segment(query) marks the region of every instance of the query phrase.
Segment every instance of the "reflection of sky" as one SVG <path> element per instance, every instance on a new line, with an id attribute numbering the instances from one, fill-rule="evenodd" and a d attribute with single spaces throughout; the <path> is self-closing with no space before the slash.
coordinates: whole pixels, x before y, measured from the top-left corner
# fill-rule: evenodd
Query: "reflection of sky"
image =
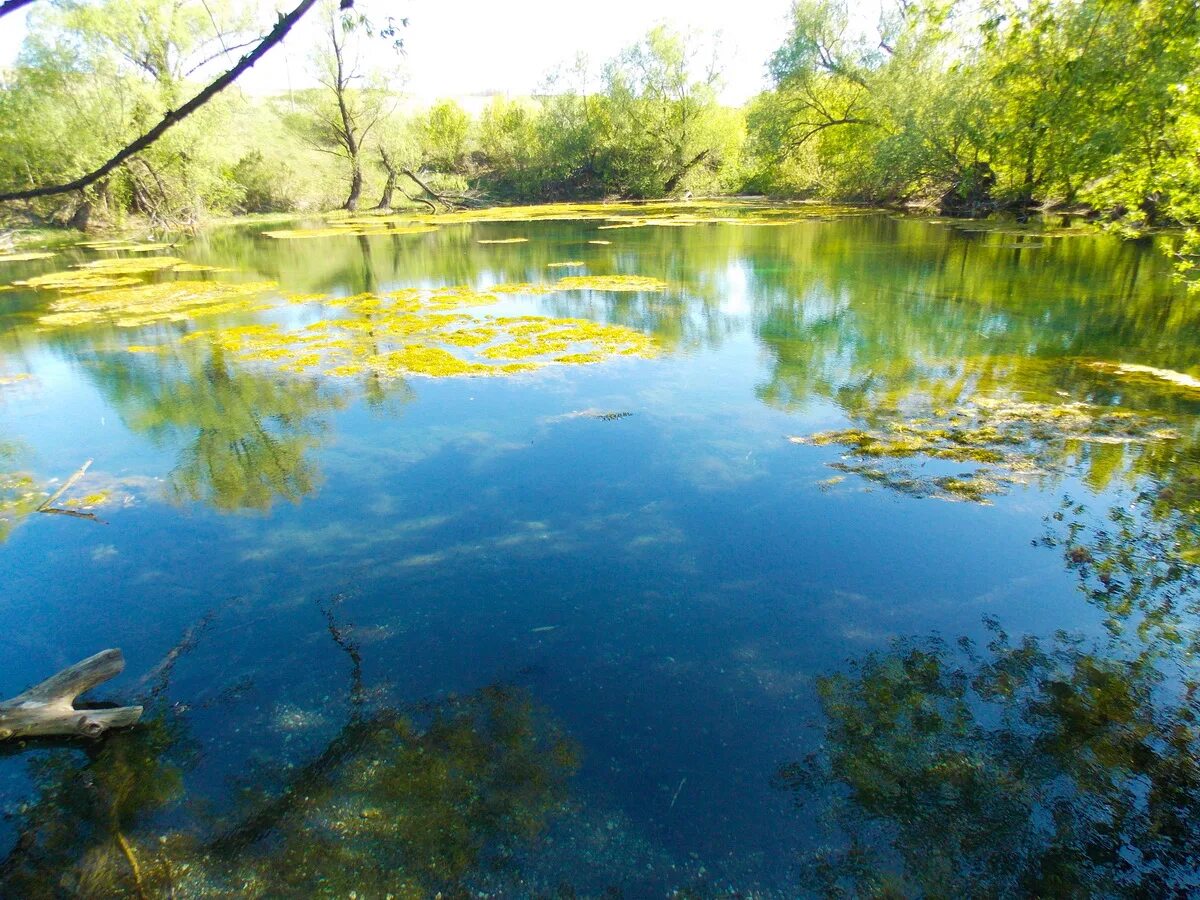
<path id="1" fill-rule="evenodd" d="M 770 243 L 733 248 L 709 269 L 680 242 L 717 240 L 693 228 L 694 238 L 647 229 L 622 239 L 620 270 L 659 276 L 682 257 L 695 269 L 667 294 L 508 297 L 479 311 L 499 315 L 537 310 L 611 318 L 657 314 L 689 338 L 657 359 L 555 369 L 511 378 L 412 381 L 410 402 L 382 412 L 358 401 L 324 415 L 329 438 L 308 452 L 323 481 L 310 497 L 263 512 L 220 514 L 199 504 L 173 508 L 151 489 L 106 515 L 109 525 L 35 515 L 0 550 L 0 640 L 6 692 L 110 644 L 130 659 L 126 687 L 156 664 L 191 623 L 215 608 L 217 622 L 178 667 L 171 699 L 198 708 L 240 680 L 253 683 L 242 699 L 196 713 L 193 730 L 205 753 L 191 784 L 217 796 L 248 755 L 298 764 L 344 721 L 347 663 L 325 630 L 316 601 L 345 590 L 341 612 L 363 637 L 364 676 L 396 702 L 414 702 L 505 680 L 525 685 L 584 747 L 577 796 L 672 860 L 699 859 L 721 878 L 781 887 L 805 835 L 768 784 L 775 767 L 809 746 L 813 679 L 895 636 L 915 633 L 980 634 L 983 614 L 999 614 L 1012 634 L 1097 626 L 1055 554 L 1029 546 L 1064 489 L 1086 494 L 1073 480 L 1017 491 L 989 507 L 906 499 L 849 481 L 823 491 L 837 448 L 797 447 L 784 439 L 846 421 L 835 397 L 811 392 L 790 410 L 759 402 L 755 391 L 781 367 L 780 347 L 807 363 L 822 349 L 815 332 L 840 317 L 823 369 L 856 364 L 857 343 L 897 315 L 892 294 L 875 306 L 855 299 L 879 272 L 857 273 L 853 285 L 792 284 L 770 278 L 812 263 Z M 89 350 L 45 345 L 26 357 L 37 380 L 0 403 L 0 430 L 29 444 L 36 473 L 62 477 L 93 456 L 97 473 L 166 477 L 186 436 L 182 431 L 155 445 L 118 418 L 96 386 Z M 573 225 L 522 225 L 535 240 L 476 257 L 477 284 L 517 280 L 517 271 L 541 272 L 539 231 L 579 244 Z M 422 260 L 402 262 L 381 284 L 455 283 Z M 0 760 L 0 803 L 11 804 L 22 792 L 20 758 Z M 279 732 L 297 708 L 317 713 L 306 730 Z M 325 289 L 352 294 L 362 285 L 330 278 Z M 302 325 L 312 312 L 290 307 L 276 314 Z M 764 322 L 787 333 L 787 344 L 771 343 Z M 904 331 L 916 348 L 921 327 L 914 317 Z M 608 259 L 599 249 L 589 258 L 594 272 Z M 611 422 L 592 417 L 603 412 L 633 413 Z M 897 356 L 911 347 L 877 340 Z"/>

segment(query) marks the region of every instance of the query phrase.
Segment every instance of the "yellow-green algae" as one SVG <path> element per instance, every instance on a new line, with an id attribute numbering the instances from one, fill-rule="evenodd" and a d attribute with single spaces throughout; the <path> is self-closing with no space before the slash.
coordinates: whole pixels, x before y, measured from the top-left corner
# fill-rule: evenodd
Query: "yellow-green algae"
<path id="1" fill-rule="evenodd" d="M 35 290 L 67 292 L 84 292 L 139 284 L 145 276 L 164 271 L 201 271 L 194 265 L 174 256 L 162 256 L 133 259 L 120 258 L 96 260 L 75 266 L 68 270 L 49 273 L 14 282 L 14 285 Z"/>
<path id="2" fill-rule="evenodd" d="M 924 410 L 924 415 L 906 415 L 898 409 L 877 409 L 873 415 L 878 424 L 873 427 L 850 428 L 788 438 L 794 443 L 818 446 L 838 445 L 846 451 L 843 461 L 830 464 L 835 469 L 912 496 L 988 503 L 987 497 L 1005 493 L 1008 486 L 1061 468 L 1064 445 L 1115 445 L 1175 440 L 1180 435 L 1162 419 L 1079 402 L 1041 403 L 1002 397 L 977 396 L 950 410 L 934 408 Z M 946 475 L 884 463 L 916 457 L 978 465 L 970 472 Z"/>
<path id="3" fill-rule="evenodd" d="M 598 203 L 563 203 L 523 206 L 493 207 L 442 212 L 347 216 L 344 212 L 326 215 L 323 225 L 315 227 L 264 232 L 268 237 L 285 239 L 353 235 L 377 235 L 419 233 L 447 224 L 514 223 L 537 221 L 596 221 L 609 223 L 600 228 L 676 227 L 709 224 L 782 225 L 840 216 L 864 214 L 864 209 L 807 203 L 777 203 L 716 198 L 711 200 Z"/>
<path id="4" fill-rule="evenodd" d="M 228 312 L 243 312 L 265 309 L 269 304 L 255 303 L 275 287 L 273 282 L 230 283 L 202 281 L 171 281 L 66 294 L 49 304 L 48 312 L 39 317 L 39 324 L 47 329 L 111 322 L 120 327 L 130 328 L 163 321 L 185 321 L 199 315 L 210 315 Z"/>
<path id="5" fill-rule="evenodd" d="M 512 244 L 528 242 L 529 238 L 519 237 L 514 238 L 500 239 L 481 239 L 476 241 L 476 243 L 483 244 Z"/>
<path id="6" fill-rule="evenodd" d="M 660 350 L 654 338 L 628 327 L 578 319 L 526 316 L 497 317 L 461 311 L 495 301 L 495 296 L 467 288 L 404 289 L 384 295 L 366 293 L 327 301 L 325 305 L 339 308 L 342 315 L 291 329 L 275 324 L 257 324 L 194 332 L 180 340 L 211 343 L 236 360 L 269 364 L 282 372 L 317 372 L 335 378 L 369 374 L 382 377 L 424 376 L 441 377 L 514 374 L 556 364 L 592 364 L 616 357 L 649 357 Z M 127 348 L 132 352 L 148 352 L 153 348 L 140 344 Z"/>
<path id="7" fill-rule="evenodd" d="M 15 262 L 32 261 L 51 258 L 58 254 L 51 252 L 24 252 L 22 253 L 0 253 L 0 263 L 9 262 Z"/>
<path id="8" fill-rule="evenodd" d="M 346 236 L 399 235 L 421 234 L 437 231 L 438 226 L 421 224 L 397 225 L 389 225 L 386 220 L 370 221 L 353 219 L 334 223 L 322 227 L 303 229 L 288 229 L 263 232 L 266 237 L 284 240 Z"/>
<path id="9" fill-rule="evenodd" d="M 561 278 L 556 284 L 557 290 L 585 290 L 618 292 L 633 291 L 659 292 L 665 290 L 668 285 L 664 280 L 655 277 L 631 275 L 590 275 L 586 276 L 569 276 Z"/>
<path id="10" fill-rule="evenodd" d="M 4 542 L 19 523 L 36 511 L 47 495 L 35 482 L 31 476 L 24 472 L 0 472 L 0 543 Z M 0 443 L 0 460 L 5 459 L 4 445 Z"/>
<path id="11" fill-rule="evenodd" d="M 583 261 L 579 260 L 570 260 L 568 261 L 553 262 L 546 264 L 546 268 L 558 268 L 581 267 L 587 264 Z"/>
<path id="12" fill-rule="evenodd" d="M 16 374 L 6 375 L 0 374 L 0 387 L 7 386 L 23 382 L 32 379 L 33 376 L 27 373 L 14 373 Z"/>
<path id="13" fill-rule="evenodd" d="M 77 245 L 90 249 L 106 252 L 132 252 L 139 253 L 152 252 L 174 246 L 168 243 L 124 241 L 117 240 L 115 241 L 100 241 L 82 242 Z"/>

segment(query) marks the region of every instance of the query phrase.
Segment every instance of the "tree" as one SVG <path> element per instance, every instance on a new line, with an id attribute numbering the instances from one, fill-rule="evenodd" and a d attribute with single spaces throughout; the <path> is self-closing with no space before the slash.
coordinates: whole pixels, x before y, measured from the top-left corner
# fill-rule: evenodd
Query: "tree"
<path id="1" fill-rule="evenodd" d="M 66 182 L 34 185 L 0 194 L 0 201 L 27 200 L 79 191 L 96 184 L 136 154 L 152 145 L 172 128 L 203 107 L 247 71 L 272 48 L 278 44 L 315 4 L 318 0 L 303 0 L 291 11 L 279 17 L 274 28 L 235 64 L 178 107 L 167 110 L 157 124 L 128 141 L 106 160 L 78 177 Z M 2 12 L 6 14 L 25 4 L 10 0 Z M 341 0 L 342 8 L 349 8 L 354 0 Z"/>
<path id="2" fill-rule="evenodd" d="M 440 172 L 451 173 L 459 172 L 463 167 L 466 159 L 468 138 L 471 124 L 469 115 L 454 100 L 440 100 L 416 121 L 423 157 L 427 165 Z"/>
<path id="3" fill-rule="evenodd" d="M 350 212 L 357 209 L 363 186 L 363 158 L 365 141 L 386 113 L 386 95 L 377 73 L 364 73 L 356 38 L 370 27 L 362 16 L 344 17 L 331 2 L 324 9 L 323 37 L 313 56 L 314 73 L 325 90 L 305 93 L 306 117 L 299 122 L 298 132 L 315 148 L 341 156 L 348 162 L 350 173 L 350 186 L 343 207 Z"/>
<path id="4" fill-rule="evenodd" d="M 613 177 L 623 192 L 639 196 L 656 196 L 675 192 L 698 172 L 717 173 L 729 159 L 736 157 L 740 135 L 721 114 L 715 97 L 720 73 L 715 49 L 705 57 L 694 37 L 676 34 L 661 26 L 651 30 L 642 41 L 620 54 L 605 68 L 606 98 L 609 109 L 607 140 Z"/>

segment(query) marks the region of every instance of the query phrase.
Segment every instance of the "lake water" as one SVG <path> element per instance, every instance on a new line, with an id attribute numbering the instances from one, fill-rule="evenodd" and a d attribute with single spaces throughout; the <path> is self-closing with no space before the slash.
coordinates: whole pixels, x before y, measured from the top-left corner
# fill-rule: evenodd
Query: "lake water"
<path id="1" fill-rule="evenodd" d="M 434 231 L 386 223 L 318 237 L 267 237 L 268 225 L 215 228 L 168 248 L 65 247 L 48 259 L 0 263 L 0 283 L 82 271 L 95 280 L 0 292 L 0 686 L 4 698 L 95 652 L 121 647 L 128 668 L 88 699 L 146 704 L 143 725 L 95 744 L 0 744 L 0 896 L 793 897 L 837 885 L 851 893 L 1051 893 L 1089 883 L 1116 894 L 1195 886 L 1192 816 L 1200 812 L 1192 654 L 1200 459 L 1200 302 L 1173 283 L 1161 248 L 1112 238 L 796 207 L 774 213 L 747 204 L 717 211 L 651 207 L 676 222 L 583 217 L 446 222 Z M 575 325 L 530 316 L 620 325 L 581 347 L 529 343 Z M 53 505 L 82 515 L 45 514 L 36 508 L 90 458 L 91 466 Z M 136 260 L 176 256 L 195 268 L 137 269 Z M 70 266 L 107 258 L 133 261 L 131 269 Z M 580 276 L 639 276 L 649 281 L 563 281 Z"/>

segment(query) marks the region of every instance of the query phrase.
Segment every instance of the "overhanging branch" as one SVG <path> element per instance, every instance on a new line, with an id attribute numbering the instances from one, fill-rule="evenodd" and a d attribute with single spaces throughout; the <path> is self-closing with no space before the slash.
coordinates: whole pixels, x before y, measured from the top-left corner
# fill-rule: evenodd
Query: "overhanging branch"
<path id="1" fill-rule="evenodd" d="M 200 108 L 249 69 L 273 47 L 281 42 L 302 17 L 316 4 L 317 0 L 302 0 L 288 14 L 281 15 L 272 31 L 265 36 L 252 51 L 244 56 L 231 68 L 218 77 L 186 103 L 175 110 L 169 110 L 158 124 L 124 147 L 99 167 L 71 182 L 0 194 L 0 201 L 24 200 L 67 193 L 90 186 L 109 174 L 131 157 L 147 148 L 172 127 Z M 33 0 L 6 0 L 0 7 L 1 16 Z M 342 0 L 341 8 L 348 8 L 353 0 Z"/>
<path id="2" fill-rule="evenodd" d="M 14 12 L 23 7 L 33 2 L 33 0 L 4 0 L 4 2 L 0 2 L 0 18 Z"/>

